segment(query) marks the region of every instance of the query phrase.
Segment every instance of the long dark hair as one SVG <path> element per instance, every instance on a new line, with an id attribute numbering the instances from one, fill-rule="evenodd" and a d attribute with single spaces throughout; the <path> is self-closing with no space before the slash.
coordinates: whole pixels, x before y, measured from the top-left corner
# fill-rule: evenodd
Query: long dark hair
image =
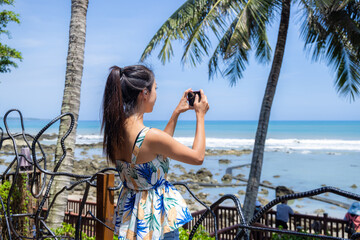
<path id="1" fill-rule="evenodd" d="M 109 76 L 108 76 L 104 91 L 102 109 L 103 117 L 102 119 L 101 130 L 104 134 L 103 145 L 103 149 L 108 161 L 115 163 L 115 149 L 124 143 L 126 135 L 124 124 L 126 119 L 133 114 L 137 106 L 137 99 L 140 92 L 147 87 L 150 93 L 155 79 L 153 72 L 148 68 L 142 65 L 134 65 L 122 68 L 115 66 L 111 67 Z"/>

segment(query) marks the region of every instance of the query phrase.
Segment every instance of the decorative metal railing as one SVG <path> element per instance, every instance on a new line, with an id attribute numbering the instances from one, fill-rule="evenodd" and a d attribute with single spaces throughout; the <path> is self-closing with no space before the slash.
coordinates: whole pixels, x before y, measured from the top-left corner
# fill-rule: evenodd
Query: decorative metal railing
<path id="1" fill-rule="evenodd" d="M 2 238 L 9 239 L 58 239 L 71 238 L 67 236 L 57 236 L 48 226 L 46 222 L 52 209 L 53 205 L 57 198 L 62 192 L 71 190 L 81 184 L 85 184 L 85 190 L 78 211 L 75 227 L 76 230 L 74 239 L 81 239 L 84 226 L 84 221 L 96 221 L 98 226 L 112 230 L 111 226 L 104 223 L 106 219 L 101 219 L 97 218 L 101 215 L 97 210 L 97 216 L 93 216 L 94 209 L 85 209 L 86 202 L 89 193 L 90 187 L 95 187 L 102 177 L 101 173 L 112 173 L 118 176 L 119 172 L 114 168 L 105 168 L 93 175 L 81 175 L 65 172 L 58 171 L 67 154 L 64 142 L 74 127 L 74 116 L 70 113 L 62 114 L 51 121 L 38 132 L 35 137 L 25 132 L 22 114 L 19 110 L 13 109 L 7 112 L 4 116 L 4 124 L 7 136 L 4 135 L 3 129 L 0 128 L 0 151 L 5 141 L 10 141 L 12 145 L 12 149 L 11 153 L 14 157 L 10 164 L 0 176 L 1 181 L 8 180 L 12 181 L 5 204 L 1 196 L 0 197 L 1 209 L 0 210 Z M 218 240 L 220 235 L 227 231 L 230 239 L 249 239 L 249 230 L 259 232 L 288 234 L 307 237 L 315 237 L 321 239 L 344 239 L 339 237 L 315 235 L 308 233 L 289 231 L 260 226 L 256 222 L 274 206 L 284 200 L 288 200 L 307 197 L 329 192 L 359 201 L 360 201 L 360 195 L 355 194 L 337 189 L 332 187 L 324 187 L 310 191 L 283 196 L 275 199 L 265 206 L 249 221 L 245 221 L 239 200 L 233 195 L 225 195 L 209 206 L 205 204 L 196 197 L 185 184 L 177 181 L 176 185 L 185 187 L 192 197 L 200 203 L 205 209 L 192 226 L 189 239 L 192 239 L 200 224 L 206 225 L 207 229 L 213 229 L 212 233 Z M 61 139 L 62 154 L 53 166 L 52 169 L 48 169 L 49 161 L 39 140 L 42 135 L 55 123 L 66 117 L 70 118 L 70 124 L 68 129 Z M 31 169 L 26 172 L 30 179 L 30 184 L 29 189 L 32 197 L 38 201 L 34 211 L 29 211 L 25 213 L 14 213 L 9 207 L 14 196 L 16 185 L 22 175 L 20 168 Z M 230 200 L 234 203 L 235 211 L 232 218 L 237 219 L 238 224 L 226 226 L 227 222 L 216 212 L 219 207 L 226 200 Z M 54 181 L 59 176 L 65 176 L 76 180 L 53 195 L 46 209 L 44 207 L 50 196 L 50 191 Z M 31 236 L 27 236 L 18 231 L 18 219 L 25 217 L 30 218 L 33 222 L 34 230 Z M 7 123 L 8 115 L 13 112 L 18 113 L 21 125 L 21 133 L 12 133 L 9 128 Z M 16 139 L 22 140 L 31 152 L 32 160 L 27 154 L 19 152 Z M 121 188 L 121 184 L 115 187 L 106 187 L 106 192 L 113 192 Z M 351 235 L 351 239 L 355 239 L 360 238 L 360 233 Z"/>

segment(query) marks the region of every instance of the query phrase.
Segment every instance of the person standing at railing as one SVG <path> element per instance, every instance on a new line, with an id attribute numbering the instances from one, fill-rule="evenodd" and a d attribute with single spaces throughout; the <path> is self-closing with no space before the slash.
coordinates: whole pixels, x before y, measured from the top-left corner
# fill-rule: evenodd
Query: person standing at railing
<path id="1" fill-rule="evenodd" d="M 144 114 L 152 112 L 156 99 L 156 90 L 157 86 L 153 72 L 143 65 L 136 65 L 122 68 L 116 66 L 112 67 L 106 83 L 103 100 L 103 112 L 102 129 L 104 133 L 103 148 L 108 160 L 115 164 L 119 172 L 123 185 L 119 196 L 114 218 L 115 233 L 121 239 L 179 239 L 178 227 L 192 220 L 191 214 L 183 198 L 176 188 L 167 181 L 167 176 L 169 169 L 169 158 L 193 165 L 202 165 L 205 155 L 205 135 L 204 118 L 209 106 L 206 95 L 200 89 L 200 96 L 196 95 L 192 108 L 187 101 L 187 96 L 191 89 L 186 90 L 163 131 L 153 128 L 145 127 L 143 121 Z M 196 130 L 192 149 L 176 141 L 173 137 L 179 114 L 191 109 L 195 111 L 196 117 Z"/>
<path id="2" fill-rule="evenodd" d="M 285 200 L 281 202 L 282 203 L 277 205 L 276 220 L 276 226 L 278 229 L 281 225 L 283 229 L 288 229 L 288 227 L 287 223 L 289 219 L 289 215 L 293 215 L 294 213 L 291 207 L 287 205 L 287 201 Z"/>
<path id="3" fill-rule="evenodd" d="M 360 203 L 358 202 L 354 202 L 350 207 L 344 218 L 348 223 L 346 228 L 346 232 L 351 235 L 350 236 L 356 232 L 360 232 Z"/>

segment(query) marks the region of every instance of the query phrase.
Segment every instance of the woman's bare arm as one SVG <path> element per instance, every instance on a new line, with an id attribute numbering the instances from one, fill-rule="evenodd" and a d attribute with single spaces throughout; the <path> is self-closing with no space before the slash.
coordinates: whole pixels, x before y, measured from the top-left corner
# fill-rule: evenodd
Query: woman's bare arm
<path id="1" fill-rule="evenodd" d="M 174 111 L 171 117 L 164 130 L 164 132 L 165 132 L 171 136 L 173 137 L 176 126 L 179 115 L 184 112 L 190 109 L 192 109 L 192 107 L 190 107 L 187 101 L 187 96 L 189 91 L 190 93 L 191 89 L 191 88 L 185 91 L 178 105 Z"/>
<path id="2" fill-rule="evenodd" d="M 196 114 L 197 121 L 196 126 L 196 131 L 192 148 L 186 146 L 177 141 L 171 136 L 163 131 L 157 129 L 153 129 L 147 133 L 147 141 L 149 148 L 153 153 L 163 155 L 182 162 L 194 165 L 202 165 L 205 155 L 206 140 L 205 135 L 204 118 L 207 111 L 209 107 L 206 96 L 204 95 L 202 90 L 200 90 L 201 94 L 201 100 L 202 101 L 198 102 L 198 95 L 195 99 L 194 107 Z"/>

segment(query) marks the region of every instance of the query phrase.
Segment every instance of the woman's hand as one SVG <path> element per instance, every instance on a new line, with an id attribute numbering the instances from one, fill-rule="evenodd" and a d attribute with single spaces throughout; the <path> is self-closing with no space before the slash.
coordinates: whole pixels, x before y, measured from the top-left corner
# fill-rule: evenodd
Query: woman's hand
<path id="1" fill-rule="evenodd" d="M 190 109 L 193 109 L 193 107 L 191 107 L 188 103 L 187 97 L 188 93 L 192 91 L 192 89 L 190 88 L 186 90 L 183 95 L 178 105 L 175 110 L 175 112 L 176 110 L 179 114 L 184 112 Z"/>
<path id="2" fill-rule="evenodd" d="M 207 98 L 202 89 L 200 89 L 201 99 L 199 103 L 199 96 L 196 94 L 195 96 L 194 107 L 196 114 L 199 114 L 203 116 L 206 114 L 209 108 L 209 104 L 208 103 Z"/>

